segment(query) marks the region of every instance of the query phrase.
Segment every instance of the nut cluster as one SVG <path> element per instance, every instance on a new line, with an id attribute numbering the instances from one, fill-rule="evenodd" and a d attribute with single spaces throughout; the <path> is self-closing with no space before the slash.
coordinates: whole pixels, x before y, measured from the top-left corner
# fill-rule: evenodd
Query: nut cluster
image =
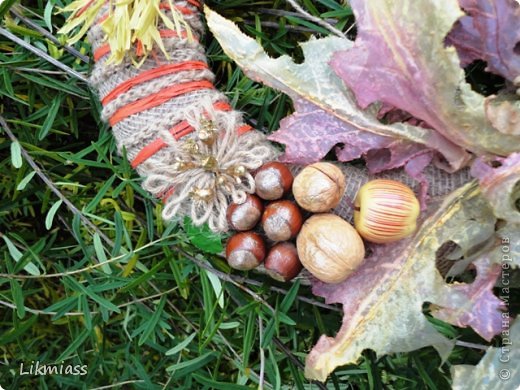
<path id="1" fill-rule="evenodd" d="M 229 225 L 238 232 L 229 239 L 226 249 L 226 257 L 229 265 L 233 268 L 240 270 L 251 270 L 265 261 L 264 266 L 268 274 L 276 280 L 281 281 L 289 281 L 298 275 L 302 268 L 295 245 L 292 241 L 296 238 L 303 224 L 303 216 L 299 207 L 291 200 L 287 198 L 290 194 L 293 183 L 293 176 L 290 170 L 284 164 L 277 162 L 269 162 L 261 167 L 255 174 L 256 193 L 248 195 L 244 203 L 240 204 L 233 203 L 228 207 L 227 216 Z M 270 245 L 269 251 L 265 250 Z"/>
<path id="2" fill-rule="evenodd" d="M 362 187 L 356 196 L 354 216 L 355 227 L 340 217 L 330 212 L 340 203 L 345 191 L 346 181 L 344 174 L 336 165 L 328 163 L 317 163 L 305 167 L 294 180 L 290 170 L 280 162 L 270 162 L 261 167 L 255 175 L 256 195 L 249 195 L 244 203 L 230 205 L 227 216 L 229 224 L 236 230 L 241 231 L 229 239 L 226 252 L 227 260 L 231 267 L 241 270 L 253 269 L 265 260 L 264 264 L 268 274 L 277 280 L 288 281 L 295 277 L 304 266 L 315 278 L 327 283 L 341 283 L 361 265 L 365 256 L 364 239 L 373 243 L 384 244 L 401 239 L 412 234 L 416 228 L 416 220 L 419 214 L 419 203 L 411 189 L 400 182 L 388 180 L 373 180 Z M 313 214 L 305 222 L 300 207 Z M 266 242 L 271 243 L 271 248 L 266 252 Z M 291 194 L 291 187 L 295 202 L 288 198 Z M 259 224 L 260 228 L 253 231 Z"/>

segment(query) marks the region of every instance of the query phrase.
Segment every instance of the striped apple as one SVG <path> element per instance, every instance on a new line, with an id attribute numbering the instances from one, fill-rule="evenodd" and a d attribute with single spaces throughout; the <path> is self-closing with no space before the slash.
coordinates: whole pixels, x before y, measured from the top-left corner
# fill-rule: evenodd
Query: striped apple
<path id="1" fill-rule="evenodd" d="M 362 237 L 368 241 L 382 244 L 397 241 L 412 234 L 416 229 L 416 223 L 420 210 L 419 202 L 414 193 L 409 187 L 397 181 L 382 179 L 376 179 L 367 183 L 360 188 L 355 201 L 354 224 L 357 230 Z"/>

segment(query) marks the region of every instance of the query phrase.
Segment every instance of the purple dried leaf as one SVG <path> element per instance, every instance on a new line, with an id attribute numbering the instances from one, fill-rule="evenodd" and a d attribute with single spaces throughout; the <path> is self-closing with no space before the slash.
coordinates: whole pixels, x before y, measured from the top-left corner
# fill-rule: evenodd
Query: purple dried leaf
<path id="1" fill-rule="evenodd" d="M 437 307 L 432 310 L 432 315 L 444 321 L 460 327 L 465 327 L 470 326 L 485 339 L 489 341 L 503 330 L 501 326 L 503 317 L 502 313 L 506 307 L 503 301 L 493 294 L 493 289 L 502 269 L 501 265 L 491 261 L 489 257 L 485 256 L 472 263 L 477 268 L 477 275 L 475 280 L 471 284 L 459 283 L 455 283 L 449 287 L 449 292 L 443 296 L 443 300 L 435 303 L 443 307 Z"/>
<path id="2" fill-rule="evenodd" d="M 482 44 L 479 31 L 476 28 L 473 23 L 473 18 L 469 16 L 464 16 L 456 22 L 452 30 L 446 38 L 446 45 L 455 47 L 459 56 L 461 64 L 464 67 L 476 60 L 483 57 L 481 49 Z"/>
<path id="3" fill-rule="evenodd" d="M 432 208 L 435 213 L 424 221 L 415 236 L 392 244 L 372 246 L 373 252 L 357 270 L 345 281 L 336 285 L 329 285 L 315 281 L 313 287 L 314 293 L 325 298 L 327 303 L 342 303 L 344 313 L 342 325 L 335 338 L 322 336 L 308 356 L 306 363 L 306 376 L 313 379 L 324 380 L 337 366 L 356 362 L 364 349 L 370 348 L 379 355 L 395 352 L 404 352 L 432 345 L 445 357 L 450 350 L 451 342 L 437 332 L 422 313 L 422 306 L 426 302 L 441 306 L 446 305 L 446 310 L 455 308 L 457 302 L 467 302 L 455 313 L 445 319 L 461 324 L 469 323 L 478 332 L 487 336 L 496 331 L 496 321 L 501 319 L 501 313 L 497 309 L 497 298 L 490 294 L 491 280 L 496 279 L 496 267 L 480 267 L 480 277 L 475 285 L 464 285 L 456 290 L 444 282 L 435 265 L 437 251 L 446 242 L 455 240 L 461 248 L 472 248 L 489 240 L 489 233 L 494 231 L 495 219 L 487 201 L 482 196 L 477 185 L 474 181 L 451 194 L 442 204 Z M 486 315 L 476 320 L 470 320 L 480 309 L 484 309 Z"/>
<path id="4" fill-rule="evenodd" d="M 421 208 L 422 210 L 426 210 L 427 204 L 428 194 L 427 196 L 428 188 L 428 182 L 427 178 L 424 173 L 425 168 L 429 165 L 433 158 L 433 155 L 430 151 L 425 153 L 419 154 L 407 162 L 404 168 L 409 175 L 420 183 L 419 202 L 420 200 Z"/>
<path id="5" fill-rule="evenodd" d="M 467 14 L 467 16 L 462 17 L 448 36 L 446 42 L 455 46 L 463 64 L 467 65 L 476 59 L 481 59 L 487 62 L 489 71 L 502 76 L 513 82 L 520 74 L 520 28 L 520 4 L 514 0 L 461 0 L 460 4 Z"/>
<path id="6" fill-rule="evenodd" d="M 458 145 L 479 155 L 490 154 L 507 155 L 519 149 L 520 135 L 504 134 L 494 128 L 486 117 L 484 97 L 473 91 L 466 81 L 455 50 L 444 46 L 445 37 L 462 13 L 456 1 L 435 2 L 428 0 L 407 0 L 402 2 L 352 0 L 351 4 L 357 20 L 358 34 L 354 47 L 335 54 L 331 63 L 336 72 L 354 92 L 361 107 L 366 107 L 377 100 L 402 109 L 432 126 L 437 132 Z M 404 7 L 408 12 L 402 13 Z"/>
<path id="7" fill-rule="evenodd" d="M 345 162 L 365 156 L 371 173 L 375 173 L 401 166 L 418 153 L 429 149 L 421 145 L 382 136 L 361 130 L 329 114 L 315 105 L 302 99 L 296 99 L 294 103 L 296 113 L 282 120 L 279 131 L 270 136 L 269 139 L 286 145 L 286 152 L 281 158 L 283 162 L 303 164 L 319 161 L 337 144 L 344 144 L 336 149 L 338 160 Z M 382 155 L 369 154 L 368 151 L 381 151 L 385 149 L 391 158 L 381 159 Z"/>

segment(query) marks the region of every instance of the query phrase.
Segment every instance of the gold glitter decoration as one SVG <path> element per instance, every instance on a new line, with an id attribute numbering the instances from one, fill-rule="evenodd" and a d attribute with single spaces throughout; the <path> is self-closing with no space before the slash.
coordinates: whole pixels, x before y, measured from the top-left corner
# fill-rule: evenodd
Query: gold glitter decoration
<path id="1" fill-rule="evenodd" d="M 219 186 L 224 186 L 227 182 L 227 180 L 225 176 L 219 175 L 218 177 L 217 175 L 216 184 Z"/>
<path id="2" fill-rule="evenodd" d="M 194 139 L 188 139 L 187 142 L 186 140 L 182 146 L 182 148 L 183 150 L 190 154 L 195 154 L 199 152 L 199 146 Z"/>
<path id="3" fill-rule="evenodd" d="M 234 167 L 233 171 L 233 175 L 239 177 L 245 176 L 247 172 L 247 170 L 244 166 L 240 165 Z"/>
<path id="4" fill-rule="evenodd" d="M 207 145 L 211 145 L 215 142 L 217 134 L 217 129 L 213 121 L 203 119 L 200 121 L 201 127 L 198 131 L 198 139 Z"/>
<path id="5" fill-rule="evenodd" d="M 206 188 L 199 188 L 195 187 L 195 188 L 191 193 L 191 197 L 196 200 L 201 201 L 208 202 L 212 199 L 214 195 L 214 191 L 212 189 Z"/>
<path id="6" fill-rule="evenodd" d="M 175 162 L 172 166 L 173 170 L 176 171 L 180 171 L 184 170 L 185 164 L 184 162 Z"/>
<path id="7" fill-rule="evenodd" d="M 208 156 L 204 158 L 203 158 L 201 162 L 202 167 L 207 171 L 215 171 L 218 166 L 218 163 L 215 157 L 213 156 Z"/>

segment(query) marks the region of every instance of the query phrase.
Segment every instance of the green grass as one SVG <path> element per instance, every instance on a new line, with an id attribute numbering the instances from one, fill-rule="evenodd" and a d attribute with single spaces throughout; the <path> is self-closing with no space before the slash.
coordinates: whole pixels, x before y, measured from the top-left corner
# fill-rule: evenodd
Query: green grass
<path id="1" fill-rule="evenodd" d="M 303 378 L 304 357 L 321 334 L 334 335 L 341 323 L 340 307 L 330 307 L 314 297 L 308 287 L 297 284 L 279 284 L 257 273 L 242 274 L 231 271 L 219 254 L 223 239 L 182 220 L 166 225 L 160 218 L 161 206 L 140 188 L 140 181 L 123 156 L 118 155 L 109 127 L 100 121 L 100 104 L 86 84 L 9 39 L 0 35 L 0 113 L 11 131 L 0 133 L 0 385 L 7 389 L 90 389 L 110 385 L 114 388 L 200 388 L 213 389 L 256 388 L 262 380 L 265 388 L 326 388 Z M 433 348 L 379 358 L 367 350 L 358 365 L 339 368 L 325 386 L 332 389 L 445 389 L 450 382 L 449 367 L 453 364 L 476 364 L 483 351 L 459 346 L 443 365 Z M 216 10 L 237 21 L 246 32 L 256 37 L 273 55 L 286 54 L 302 60 L 297 42 L 323 32 L 323 28 L 300 18 L 284 1 L 223 0 L 207 2 Z M 276 129 L 280 120 L 292 111 L 289 98 L 248 79 L 224 54 L 210 35 L 205 42 L 218 84 L 237 108 L 244 111 L 247 120 L 268 132 Z M 90 65 L 80 58 L 90 51 L 86 43 L 77 44 L 72 54 L 35 29 L 35 25 L 54 36 L 64 17 L 53 13 L 65 1 L 29 1 L 27 8 L 12 7 L 26 22 L 5 8 L 4 28 L 72 70 L 86 75 Z M 353 23 L 350 10 L 335 0 L 304 1 L 303 6 L 315 16 L 336 19 L 336 28 L 345 29 Z M 37 360 L 45 364 L 88 365 L 88 375 L 19 376 L 20 363 L 26 366 Z M 480 344 L 484 342 L 470 330 L 459 329 L 431 320 L 440 331 L 451 338 Z M 46 275 L 33 276 L 24 270 L 34 273 L 38 269 Z"/>

